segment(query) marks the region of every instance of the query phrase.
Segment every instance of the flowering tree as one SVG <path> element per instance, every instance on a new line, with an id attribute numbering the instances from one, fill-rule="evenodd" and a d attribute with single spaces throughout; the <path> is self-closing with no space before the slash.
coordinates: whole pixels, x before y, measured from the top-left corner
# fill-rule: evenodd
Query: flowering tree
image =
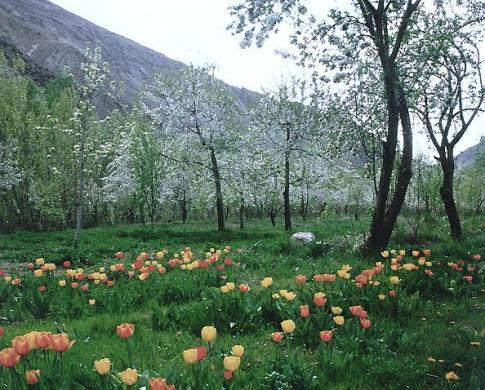
<path id="1" fill-rule="evenodd" d="M 448 218 L 452 237 L 457 240 L 462 236 L 461 224 L 453 193 L 455 162 L 454 149 L 466 132 L 477 115 L 482 109 L 485 97 L 485 86 L 482 74 L 483 63 L 479 47 L 480 41 L 483 37 L 483 21 L 485 17 L 483 6 L 479 7 L 477 2 L 471 1 L 465 6 L 466 10 L 457 14 L 455 9 L 451 14 L 447 8 L 441 8 L 435 13 L 427 15 L 425 20 L 428 30 L 428 40 L 444 47 L 444 49 L 429 56 L 432 64 L 425 80 L 420 80 L 420 98 L 415 109 L 425 128 L 427 134 L 437 152 L 443 178 L 440 193 Z"/>
<path id="2" fill-rule="evenodd" d="M 253 130 L 257 135 L 255 140 L 263 154 L 272 161 L 273 170 L 280 173 L 282 177 L 285 230 L 291 230 L 291 215 L 290 192 L 291 184 L 295 179 L 292 175 L 292 160 L 302 153 L 310 153 L 315 146 L 315 136 L 319 131 L 319 123 L 317 119 L 315 102 L 308 93 L 306 89 L 306 83 L 294 81 L 291 85 L 281 85 L 275 93 L 269 94 L 261 100 L 259 105 L 253 115 Z"/>
<path id="3" fill-rule="evenodd" d="M 263 1 L 247 0 L 230 8 L 235 21 L 229 27 L 234 33 L 245 35 L 241 46 L 249 46 L 254 40 L 259 47 L 284 19 L 292 21 L 294 29 L 290 39 L 300 54 L 301 63 L 321 65 L 335 74 L 337 80 L 347 79 L 358 66 L 372 74 L 380 74 L 386 103 L 382 108 L 386 113 L 387 126 L 382 144 L 382 162 L 375 206 L 367 246 L 372 249 L 382 248 L 387 244 L 403 202 L 411 176 L 412 158 L 412 132 L 405 73 L 401 73 L 405 63 L 404 52 L 408 42 L 405 38 L 422 0 L 408 0 L 404 2 L 359 0 L 353 1 L 353 11 L 332 10 L 329 16 L 331 20 L 320 19 L 310 14 L 303 1 L 296 0 L 281 2 L 274 0 Z M 391 198 L 391 186 L 397 152 L 399 123 L 401 124 L 403 145 L 394 193 Z"/>
<path id="4" fill-rule="evenodd" d="M 210 172 L 214 184 L 218 227 L 219 231 L 224 229 L 224 207 L 222 186 L 223 182 L 221 163 L 227 154 L 233 152 L 234 141 L 239 125 L 236 120 L 236 107 L 235 103 L 222 84 L 213 76 L 213 67 L 198 68 L 191 66 L 184 69 L 175 71 L 170 74 L 159 74 L 153 85 L 148 87 L 143 96 L 143 111 L 152 118 L 155 124 L 161 128 L 159 135 L 172 145 L 177 145 L 178 155 L 174 157 L 169 148 L 165 157 L 184 165 L 189 169 L 200 168 Z"/>
<path id="5" fill-rule="evenodd" d="M 86 62 L 81 64 L 81 79 L 77 89 L 79 100 L 76 109 L 72 118 L 73 128 L 72 134 L 75 140 L 74 151 L 76 157 L 77 185 L 76 200 L 75 204 L 76 210 L 76 226 L 74 238 L 74 248 L 79 246 L 82 223 L 82 210 L 85 191 L 86 176 L 101 157 L 110 150 L 110 146 L 109 137 L 102 131 L 98 121 L 94 101 L 104 87 L 109 70 L 108 64 L 102 62 L 101 51 L 99 47 L 92 49 L 88 47 L 85 54 Z"/>

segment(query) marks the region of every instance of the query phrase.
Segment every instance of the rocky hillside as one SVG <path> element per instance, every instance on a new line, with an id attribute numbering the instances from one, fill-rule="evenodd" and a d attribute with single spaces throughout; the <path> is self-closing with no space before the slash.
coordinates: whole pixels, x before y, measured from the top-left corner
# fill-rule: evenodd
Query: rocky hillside
<path id="1" fill-rule="evenodd" d="M 0 0 L 0 48 L 7 47 L 10 52 L 19 52 L 23 56 L 34 79 L 41 73 L 44 81 L 47 74 L 58 74 L 67 66 L 75 73 L 83 59 L 87 44 L 98 45 L 102 48 L 103 59 L 110 64 L 112 79 L 122 82 L 125 88 L 124 102 L 132 103 L 146 84 L 152 80 L 155 73 L 160 71 L 180 68 L 186 65 L 119 35 L 98 26 L 46 0 Z M 230 86 L 226 86 L 243 106 L 258 96 L 255 92 Z"/>
<path id="2" fill-rule="evenodd" d="M 460 169 L 466 168 L 474 164 L 476 160 L 477 155 L 481 153 L 485 153 L 485 137 L 481 137 L 480 142 L 477 144 L 467 149 L 458 155 L 455 159 L 457 168 Z"/>

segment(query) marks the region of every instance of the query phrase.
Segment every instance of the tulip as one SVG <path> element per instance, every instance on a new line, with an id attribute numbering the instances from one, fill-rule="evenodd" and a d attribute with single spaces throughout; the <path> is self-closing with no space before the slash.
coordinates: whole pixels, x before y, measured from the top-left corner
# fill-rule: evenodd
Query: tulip
<path id="1" fill-rule="evenodd" d="M 240 284 L 239 286 L 239 290 L 244 293 L 248 293 L 246 292 L 250 291 L 250 287 L 246 284 Z"/>
<path id="2" fill-rule="evenodd" d="M 43 264 L 45 263 L 43 258 L 38 258 L 35 260 L 35 264 L 39 266 L 45 265 Z"/>
<path id="3" fill-rule="evenodd" d="M 199 355 L 198 350 L 195 348 L 189 348 L 191 349 L 184 350 L 183 353 L 183 358 L 185 363 L 188 364 L 192 364 L 196 363 L 199 359 L 198 360 Z"/>
<path id="4" fill-rule="evenodd" d="M 353 306 L 349 307 L 349 311 L 350 311 L 352 315 L 359 317 L 361 319 L 366 318 L 367 316 L 367 312 L 359 305 L 357 306 Z"/>
<path id="5" fill-rule="evenodd" d="M 342 312 L 342 308 L 340 307 L 331 307 L 331 310 L 334 315 L 340 315 Z"/>
<path id="6" fill-rule="evenodd" d="M 198 355 L 198 361 L 200 361 L 204 359 L 206 357 L 207 353 L 207 349 L 203 346 L 199 346 L 194 348 L 197 349 Z"/>
<path id="7" fill-rule="evenodd" d="M 74 341 L 70 342 L 67 334 L 61 333 L 59 334 L 52 334 L 51 337 L 51 347 L 54 351 L 58 353 L 62 353 L 66 351 L 73 345 Z"/>
<path id="8" fill-rule="evenodd" d="M 380 300 L 384 300 L 386 297 L 386 295 L 384 294 L 378 294 L 379 301 Z"/>
<path id="9" fill-rule="evenodd" d="M 305 275 L 297 275 L 295 278 L 296 283 L 297 283 L 301 284 L 306 283 L 307 279 Z"/>
<path id="10" fill-rule="evenodd" d="M 300 313 L 301 317 L 306 318 L 310 315 L 309 305 L 301 305 L 300 308 Z"/>
<path id="11" fill-rule="evenodd" d="M 451 371 L 445 374 L 445 379 L 449 381 L 452 380 L 458 380 L 460 379 L 458 375 L 453 371 Z"/>
<path id="12" fill-rule="evenodd" d="M 381 252 L 381 256 L 385 258 L 389 257 L 389 251 L 385 250 L 387 251 L 383 251 Z"/>
<path id="13" fill-rule="evenodd" d="M 333 319 L 336 324 L 340 326 L 341 326 L 345 323 L 345 319 L 344 317 L 339 315 L 340 316 L 335 316 Z"/>
<path id="14" fill-rule="evenodd" d="M 320 339 L 325 342 L 328 342 L 332 340 L 333 335 L 332 331 L 327 330 L 325 331 L 321 331 L 320 334 Z"/>
<path id="15" fill-rule="evenodd" d="M 225 380 L 229 381 L 230 380 L 233 378 L 233 373 L 231 371 L 225 370 L 223 374 Z"/>
<path id="16" fill-rule="evenodd" d="M 34 272 L 34 276 L 38 278 L 43 276 L 43 271 L 40 269 L 36 269 Z"/>
<path id="17" fill-rule="evenodd" d="M 405 256 L 406 252 L 405 250 L 399 250 L 399 255 L 401 256 Z"/>
<path id="18" fill-rule="evenodd" d="M 223 285 L 225 286 L 221 286 L 220 289 L 222 293 L 229 293 L 230 291 L 227 285 Z"/>
<path id="19" fill-rule="evenodd" d="M 65 287 L 66 285 L 66 281 L 64 280 L 59 280 L 58 284 L 60 288 L 61 287 Z"/>
<path id="20" fill-rule="evenodd" d="M 232 353 L 233 355 L 238 357 L 242 357 L 244 353 L 244 347 L 241 345 L 234 345 L 232 348 Z"/>
<path id="21" fill-rule="evenodd" d="M 27 337 L 23 336 L 16 336 L 12 341 L 12 346 L 15 353 L 21 356 L 26 356 L 30 351 L 31 350 L 29 340 Z"/>
<path id="22" fill-rule="evenodd" d="M 40 374 L 40 370 L 30 370 L 25 373 L 27 385 L 34 385 L 38 383 Z"/>
<path id="23" fill-rule="evenodd" d="M 126 370 L 119 373 L 118 374 L 120 378 L 123 383 L 129 386 L 133 385 L 137 382 L 138 378 L 138 373 L 136 369 L 128 368 Z"/>
<path id="24" fill-rule="evenodd" d="M 472 283 L 473 277 L 469 275 L 468 276 L 464 276 L 463 279 L 470 283 Z"/>
<path id="25" fill-rule="evenodd" d="M 240 366 L 240 357 L 236 356 L 228 356 L 224 358 L 224 362 L 223 360 L 225 370 L 232 372 L 234 372 L 238 370 Z"/>
<path id="26" fill-rule="evenodd" d="M 34 264 L 33 263 L 29 263 L 27 266 L 27 267 L 29 270 L 33 270 L 34 268 Z"/>
<path id="27" fill-rule="evenodd" d="M 89 301 L 88 301 L 90 305 L 95 305 L 96 304 L 96 300 L 94 299 L 89 299 Z"/>
<path id="28" fill-rule="evenodd" d="M 429 249 L 424 249 L 423 252 L 424 256 L 430 256 L 431 252 L 431 250 Z"/>
<path id="29" fill-rule="evenodd" d="M 314 294 L 313 303 L 318 307 L 322 307 L 325 305 L 326 301 L 325 294 L 322 292 L 318 292 Z"/>
<path id="30" fill-rule="evenodd" d="M 399 284 L 400 280 L 398 276 L 391 276 L 389 279 L 389 280 L 391 284 L 395 285 Z"/>
<path id="31" fill-rule="evenodd" d="M 201 331 L 201 336 L 203 340 L 209 343 L 214 341 L 217 337 L 217 331 L 215 327 L 211 326 L 204 326 Z"/>
<path id="32" fill-rule="evenodd" d="M 415 257 L 419 256 L 419 253 L 421 253 L 417 250 L 413 250 L 412 252 L 412 256 Z"/>
<path id="33" fill-rule="evenodd" d="M 390 290 L 388 293 L 389 296 L 392 297 L 396 297 L 397 294 L 395 290 Z"/>
<path id="34" fill-rule="evenodd" d="M 267 288 L 273 284 L 273 279 L 270 277 L 265 277 L 260 283 L 263 288 Z"/>
<path id="35" fill-rule="evenodd" d="M 116 331 L 119 337 L 126 339 L 130 337 L 134 334 L 135 328 L 136 327 L 132 324 L 124 323 L 117 326 Z"/>
<path id="36" fill-rule="evenodd" d="M 71 284 L 71 288 L 73 289 L 77 289 L 79 285 L 80 284 L 76 282 L 72 282 Z"/>
<path id="37" fill-rule="evenodd" d="M 273 332 L 272 334 L 271 332 L 271 337 L 274 342 L 279 343 L 282 341 L 283 337 L 284 336 L 280 333 L 282 332 Z"/>
<path id="38" fill-rule="evenodd" d="M 149 386 L 150 390 L 175 390 L 175 389 L 174 385 L 168 385 L 165 378 L 151 378 L 149 381 Z"/>
<path id="39" fill-rule="evenodd" d="M 281 322 L 281 326 L 284 333 L 293 333 L 296 327 L 296 326 L 293 320 L 286 320 Z"/>
<path id="40" fill-rule="evenodd" d="M 48 349 L 51 343 L 51 336 L 49 332 L 38 332 L 35 336 L 35 341 L 36 347 L 42 349 Z"/>
<path id="41" fill-rule="evenodd" d="M 11 368 L 15 367 L 18 363 L 20 359 L 20 355 L 17 354 L 13 348 L 6 348 L 2 350 L 0 350 L 0 365 L 6 368 Z"/>
<path id="42" fill-rule="evenodd" d="M 368 319 L 361 318 L 360 321 L 362 328 L 366 329 L 371 327 L 371 321 Z"/>
<path id="43" fill-rule="evenodd" d="M 108 358 L 104 358 L 100 360 L 95 360 L 94 365 L 95 368 L 97 372 L 101 375 L 108 375 L 111 369 L 111 363 L 109 359 Z"/>

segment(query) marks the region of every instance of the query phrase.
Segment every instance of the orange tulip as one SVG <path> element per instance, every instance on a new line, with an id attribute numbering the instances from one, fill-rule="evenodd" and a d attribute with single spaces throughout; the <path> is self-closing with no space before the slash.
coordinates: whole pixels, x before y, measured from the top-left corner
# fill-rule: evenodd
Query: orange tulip
<path id="1" fill-rule="evenodd" d="M 119 337 L 126 339 L 130 337 L 134 334 L 135 328 L 136 327 L 132 324 L 124 323 L 120 325 L 118 325 L 116 330 Z"/>
<path id="2" fill-rule="evenodd" d="M 68 350 L 74 343 L 74 341 L 70 341 L 68 335 L 64 333 L 59 333 L 61 334 L 52 334 L 51 337 L 51 347 L 55 352 L 62 353 Z"/>
<path id="3" fill-rule="evenodd" d="M 37 348 L 44 349 L 50 348 L 49 347 L 51 342 L 50 333 L 48 332 L 40 332 L 35 335 L 35 341 Z"/>
<path id="4" fill-rule="evenodd" d="M 149 382 L 150 390 L 175 390 L 175 389 L 174 385 L 168 385 L 165 378 L 153 378 L 149 380 Z"/>
<path id="5" fill-rule="evenodd" d="M 30 347 L 29 339 L 27 337 L 23 336 L 16 336 L 12 341 L 12 346 L 16 354 L 20 355 L 21 356 L 25 356 L 29 353 L 31 348 Z"/>
<path id="6" fill-rule="evenodd" d="M 333 335 L 332 331 L 331 331 L 325 330 L 327 331 L 321 331 L 320 334 L 320 339 L 325 342 L 328 342 L 332 340 Z"/>
<path id="7" fill-rule="evenodd" d="M 300 313 L 301 317 L 306 318 L 310 315 L 309 305 L 301 305 L 300 308 Z"/>
<path id="8" fill-rule="evenodd" d="M 20 359 L 20 355 L 19 355 L 15 352 L 13 348 L 4 348 L 6 349 L 0 350 L 0 365 L 6 368 L 11 368 L 15 367 L 18 363 Z"/>
<path id="9" fill-rule="evenodd" d="M 25 373 L 26 379 L 27 384 L 32 385 L 34 385 L 38 383 L 40 374 L 40 370 L 30 370 Z"/>
<path id="10" fill-rule="evenodd" d="M 273 332 L 271 335 L 272 340 L 277 343 L 280 343 L 282 341 L 283 337 L 282 333 L 280 332 Z"/>

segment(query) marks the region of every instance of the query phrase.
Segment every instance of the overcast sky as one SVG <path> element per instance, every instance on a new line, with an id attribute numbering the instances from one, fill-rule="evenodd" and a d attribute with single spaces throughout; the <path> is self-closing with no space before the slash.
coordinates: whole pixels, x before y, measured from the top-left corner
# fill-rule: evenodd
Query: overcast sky
<path id="1" fill-rule="evenodd" d="M 237 0 L 50 0 L 60 6 L 113 32 L 117 33 L 164 54 L 170 58 L 198 65 L 215 64 L 217 68 L 217 76 L 228 83 L 237 86 L 259 91 L 271 89 L 285 76 L 302 72 L 289 60 L 285 60 L 275 53 L 275 49 L 284 49 L 289 47 L 287 37 L 283 35 L 273 37 L 261 48 L 240 49 L 240 37 L 234 37 L 225 29 L 231 20 L 227 9 L 228 5 L 237 3 Z M 478 143 L 481 135 L 485 135 L 485 114 L 474 122 L 473 128 L 457 146 L 457 152 Z M 310 0 L 309 2 L 317 5 L 322 13 L 339 3 L 348 3 L 344 0 Z M 416 150 L 424 152 L 428 149 L 426 139 L 418 136 L 415 143 Z"/>

